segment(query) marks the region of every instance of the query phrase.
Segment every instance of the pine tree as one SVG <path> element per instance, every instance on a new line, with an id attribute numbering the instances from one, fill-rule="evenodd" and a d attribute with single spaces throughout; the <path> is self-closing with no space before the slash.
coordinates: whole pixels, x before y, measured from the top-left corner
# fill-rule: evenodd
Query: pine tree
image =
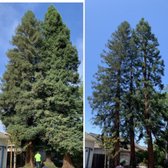
<path id="1" fill-rule="evenodd" d="M 42 47 L 40 53 L 41 57 L 41 61 L 40 65 L 41 71 L 38 75 L 39 79 L 35 85 L 37 97 L 41 97 L 43 104 L 43 110 L 41 114 L 41 125 L 46 129 L 44 138 L 43 139 L 56 150 L 64 155 L 63 167 L 73 167 L 73 165 L 70 156 L 74 157 L 82 153 L 82 145 L 83 141 L 82 134 L 83 130 L 82 125 L 82 99 L 79 92 L 79 78 L 78 69 L 79 63 L 77 51 L 70 41 L 70 31 L 62 21 L 61 17 L 57 10 L 52 6 L 50 6 L 45 16 L 44 22 L 42 24 L 42 32 L 43 36 L 42 43 Z"/>
<path id="2" fill-rule="evenodd" d="M 143 19 L 142 18 L 136 28 L 136 43 L 138 50 L 138 56 L 140 57 L 139 68 L 139 76 L 137 84 L 137 89 L 139 90 L 139 94 L 142 105 L 141 109 L 143 117 L 141 122 L 142 122 L 145 128 L 148 147 L 148 167 L 150 168 L 154 168 L 154 159 L 153 144 L 153 140 L 152 136 L 155 130 L 153 128 L 157 127 L 158 122 L 157 117 L 158 119 L 159 112 L 155 109 L 153 101 L 154 102 L 155 102 L 157 94 L 157 89 L 162 89 L 163 86 L 161 81 L 161 77 L 163 74 L 164 68 L 164 64 L 162 59 L 161 58 L 160 53 L 158 47 L 159 45 L 157 39 L 153 33 L 151 32 L 151 28 L 148 23 Z"/>
<path id="3" fill-rule="evenodd" d="M 123 103 L 122 105 L 123 96 L 125 89 L 125 80 L 124 76 L 125 72 L 125 61 L 129 51 L 129 45 L 131 29 L 129 23 L 123 22 L 118 28 L 116 32 L 112 34 L 112 39 L 108 40 L 107 49 L 102 55 L 104 66 L 99 66 L 98 71 L 95 76 L 96 82 L 93 82 L 93 92 L 92 97 L 89 98 L 90 104 L 93 110 L 97 113 L 95 117 L 94 123 L 101 126 L 103 129 L 103 135 L 106 137 L 111 137 L 111 142 L 114 142 L 114 163 L 113 167 L 119 165 L 120 159 L 120 133 L 121 113 L 123 109 Z"/>
<path id="4" fill-rule="evenodd" d="M 35 74 L 38 68 L 39 52 L 39 48 L 41 43 L 41 41 L 39 24 L 32 11 L 27 11 L 22 19 L 21 24 L 17 27 L 16 34 L 12 39 L 12 45 L 15 46 L 6 53 L 9 59 L 9 62 L 7 66 L 7 69 L 3 77 L 2 89 L 2 93 L 0 95 L 0 102 L 1 116 L 2 120 L 11 136 L 15 136 L 17 143 L 26 148 L 26 163 L 30 163 L 33 168 L 33 147 L 35 143 L 42 131 L 42 127 L 38 125 L 38 118 L 35 114 L 36 108 L 35 110 L 36 105 L 34 99 L 34 95 L 33 84 L 36 80 Z"/>

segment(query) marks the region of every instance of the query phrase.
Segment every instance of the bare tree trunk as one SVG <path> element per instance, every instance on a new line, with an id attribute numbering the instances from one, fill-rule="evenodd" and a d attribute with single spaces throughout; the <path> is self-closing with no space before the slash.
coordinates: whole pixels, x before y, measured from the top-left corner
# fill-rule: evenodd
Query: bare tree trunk
<path id="1" fill-rule="evenodd" d="M 66 153 L 64 156 L 63 160 L 63 164 L 62 168 L 74 168 L 73 163 L 72 165 L 72 161 L 70 155 L 71 154 Z"/>
<path id="2" fill-rule="evenodd" d="M 30 168 L 34 168 L 33 159 L 33 146 L 32 141 L 30 141 L 27 148 L 26 153 L 26 164 L 30 165 L 32 167 Z"/>
<path id="3" fill-rule="evenodd" d="M 153 148 L 152 135 L 151 130 L 148 124 L 146 122 L 146 129 L 147 137 L 148 151 L 148 168 L 154 168 L 154 155 Z M 145 118 L 146 120 L 150 118 L 149 115 L 150 117 L 149 112 L 149 108 L 148 108 L 149 106 L 148 101 L 148 97 L 145 93 L 145 101 L 144 105 L 145 103 L 145 108 L 144 110 L 145 114 Z"/>
<path id="4" fill-rule="evenodd" d="M 119 112 L 116 112 L 116 118 L 115 116 L 116 121 L 114 122 L 116 122 L 115 126 L 116 134 L 115 140 L 116 140 L 115 146 L 115 150 L 114 165 L 115 167 L 120 164 L 120 141 L 119 137 L 120 139 L 119 134 Z"/>
<path id="5" fill-rule="evenodd" d="M 115 138 L 116 142 L 115 145 L 114 149 L 115 147 L 115 152 L 114 165 L 115 167 L 120 164 L 120 137 L 119 133 L 120 129 L 120 111 L 119 113 L 120 109 L 120 84 L 121 72 L 119 69 L 117 77 L 117 84 L 116 99 L 117 97 L 116 105 L 115 120 Z"/>
<path id="6" fill-rule="evenodd" d="M 148 127 L 147 129 L 147 133 L 148 143 L 148 168 L 154 168 L 154 158 L 153 145 L 151 131 Z"/>
<path id="7" fill-rule="evenodd" d="M 130 164 L 131 168 L 135 168 L 136 166 L 136 162 L 135 151 L 135 147 L 134 136 L 135 138 L 134 132 L 134 128 L 133 123 L 134 125 L 133 118 L 134 117 L 131 117 L 130 124 L 130 145 L 131 149 L 130 160 Z"/>
<path id="8" fill-rule="evenodd" d="M 129 111 L 131 114 L 130 122 L 129 124 L 130 140 L 131 153 L 130 156 L 130 164 L 131 168 L 135 168 L 136 166 L 135 148 L 135 144 L 134 139 L 135 139 L 134 126 L 134 122 L 133 107 L 132 109 L 133 103 L 133 98 L 132 100 L 133 91 L 134 87 L 133 89 L 133 63 L 131 60 L 130 69 L 131 69 L 130 74 L 130 89 L 129 87 L 130 92 L 129 99 Z"/>
<path id="9" fill-rule="evenodd" d="M 51 153 L 47 153 L 46 156 L 45 162 L 52 162 L 52 160 Z"/>

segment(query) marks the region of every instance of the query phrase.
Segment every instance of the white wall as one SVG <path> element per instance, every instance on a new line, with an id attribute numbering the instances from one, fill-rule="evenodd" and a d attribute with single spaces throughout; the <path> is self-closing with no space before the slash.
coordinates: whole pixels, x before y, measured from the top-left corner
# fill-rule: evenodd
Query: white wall
<path id="1" fill-rule="evenodd" d="M 0 139 L 0 168 L 2 165 L 2 168 L 6 168 L 7 154 L 7 139 Z"/>
<path id="2" fill-rule="evenodd" d="M 91 168 L 92 166 L 93 157 L 94 149 L 94 141 L 87 141 L 86 139 L 85 144 L 85 168 Z"/>

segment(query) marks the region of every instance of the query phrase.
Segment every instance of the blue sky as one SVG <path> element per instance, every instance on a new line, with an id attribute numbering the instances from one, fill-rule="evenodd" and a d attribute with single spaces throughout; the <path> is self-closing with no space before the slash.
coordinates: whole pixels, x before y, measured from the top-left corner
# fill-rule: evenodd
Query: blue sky
<path id="1" fill-rule="evenodd" d="M 43 20 L 44 16 L 47 11 L 48 7 L 52 4 L 46 3 L 0 3 L 0 78 L 1 78 L 5 70 L 5 64 L 6 66 L 8 59 L 7 61 L 6 53 L 11 46 L 10 43 L 12 35 L 16 34 L 15 33 L 15 30 L 17 26 L 20 22 L 24 14 L 27 10 L 31 10 L 35 13 L 36 17 L 40 20 Z M 77 47 L 78 52 L 81 63 L 79 68 L 79 72 L 82 79 L 83 59 L 83 4 L 81 3 L 52 3 L 57 9 L 61 15 L 64 23 L 65 23 L 70 30 L 71 34 L 71 40 L 73 44 Z M 0 126 L 0 131 L 4 130 L 3 129 L 1 123 Z"/>
<path id="2" fill-rule="evenodd" d="M 102 53 L 103 49 L 105 49 L 105 45 L 113 32 L 116 30 L 120 23 L 124 21 L 128 21 L 133 29 L 142 17 L 143 17 L 148 21 L 152 28 L 152 32 L 155 34 L 158 39 L 160 45 L 159 48 L 161 52 L 162 57 L 165 62 L 165 75 L 163 78 L 163 83 L 168 85 L 168 1 L 166 0 L 106 0 L 86 0 L 86 68 L 85 72 L 86 76 L 86 91 L 85 96 L 86 94 L 85 117 L 85 125 L 86 125 L 85 129 L 87 132 L 100 133 L 100 129 L 97 127 L 92 125 L 92 120 L 90 119 L 94 116 L 86 98 L 92 94 L 91 83 L 94 79 L 93 76 L 97 71 L 98 64 L 101 64 L 100 54 Z"/>

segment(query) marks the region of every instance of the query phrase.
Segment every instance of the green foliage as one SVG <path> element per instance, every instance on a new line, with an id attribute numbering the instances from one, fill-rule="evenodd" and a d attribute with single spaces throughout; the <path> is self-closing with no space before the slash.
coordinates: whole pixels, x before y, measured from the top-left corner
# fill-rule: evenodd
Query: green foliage
<path id="1" fill-rule="evenodd" d="M 139 23 L 137 25 L 135 31 L 135 43 L 137 47 L 137 55 L 138 53 L 140 59 L 138 67 L 139 67 L 138 80 L 136 87 L 136 88 L 138 92 L 137 97 L 139 97 L 139 103 L 142 105 L 139 111 L 141 118 L 139 117 L 140 122 L 142 126 L 141 127 L 141 134 L 145 136 L 147 141 L 148 147 L 148 167 L 154 167 L 154 163 L 153 142 L 153 137 L 158 138 L 160 133 L 161 133 L 164 128 L 164 107 L 162 103 L 162 99 L 165 99 L 165 95 L 161 93 L 163 86 L 162 81 L 162 77 L 164 73 L 164 62 L 160 56 L 160 52 L 158 48 L 159 44 L 157 39 L 154 34 L 153 34 L 150 26 L 148 22 L 143 19 L 141 19 Z"/>
<path id="2" fill-rule="evenodd" d="M 26 146 L 29 141 L 32 141 L 35 146 L 46 144 L 49 148 L 52 148 L 62 154 L 69 153 L 73 155 L 81 154 L 83 144 L 82 109 L 82 86 L 79 85 L 80 80 L 79 79 L 78 69 L 79 63 L 77 49 L 72 44 L 70 40 L 70 31 L 62 21 L 62 18 L 54 6 L 50 6 L 45 16 L 44 21 L 40 23 L 35 17 L 33 13 L 29 11 L 25 14 L 19 26 L 17 27 L 16 34 L 12 39 L 13 48 L 8 51 L 9 64 L 7 65 L 7 69 L 3 77 L 2 92 L 0 95 L 0 106 L 1 118 L 6 127 L 8 132 L 14 137 L 14 141 L 19 145 Z"/>
<path id="3" fill-rule="evenodd" d="M 79 75 L 77 71 L 79 63 L 77 51 L 75 47 L 73 47 L 70 41 L 70 34 L 68 29 L 63 23 L 61 17 L 55 8 L 52 5 L 48 10 L 45 16 L 44 22 L 42 24 L 42 31 L 44 34 L 43 39 L 44 37 L 41 53 L 42 63 L 41 61 L 42 73 L 41 77 L 36 85 L 37 91 L 37 96 L 41 97 L 42 94 L 43 102 L 43 114 L 40 122 L 46 129 L 45 138 L 44 139 L 56 150 L 62 153 L 67 153 L 74 154 L 82 150 L 82 134 L 83 130 L 82 125 L 82 99 L 79 92 Z"/>
<path id="4" fill-rule="evenodd" d="M 142 163 L 146 164 L 146 160 L 148 159 L 148 155 L 147 151 L 137 151 L 136 154 L 136 162 L 138 166 L 141 162 Z"/>
<path id="5" fill-rule="evenodd" d="M 164 68 L 164 63 L 162 59 L 161 60 L 160 52 L 158 48 L 159 45 L 157 39 L 153 33 L 151 32 L 151 28 L 148 23 L 143 19 L 141 19 L 135 30 L 135 42 L 137 46 L 137 54 L 140 55 L 139 64 L 139 69 L 138 76 L 139 74 L 137 85 L 137 89 L 143 105 L 147 104 L 146 107 L 148 111 L 147 112 L 148 117 L 143 116 L 145 117 L 141 118 L 144 120 L 144 125 L 150 126 L 148 127 L 154 126 L 153 125 L 152 121 L 156 121 L 157 118 L 161 119 L 160 118 L 155 116 L 157 116 L 160 114 L 156 111 L 154 104 L 157 103 L 158 98 L 160 93 L 159 91 L 163 89 L 163 85 L 161 81 L 161 77 L 163 76 Z M 145 107 L 141 108 L 143 115 L 145 114 L 144 109 L 145 111 Z"/>
<path id="6" fill-rule="evenodd" d="M 103 52 L 101 56 L 103 61 L 103 66 L 99 66 L 98 72 L 95 75 L 95 79 L 97 80 L 93 82 L 93 93 L 91 97 L 89 97 L 90 104 L 93 110 L 97 112 L 95 116 L 94 123 L 103 127 L 103 131 L 107 132 L 113 133 L 118 130 L 115 130 L 115 114 L 119 111 L 121 111 L 122 106 L 120 106 L 121 100 L 121 95 L 123 92 L 123 79 L 121 75 L 123 74 L 124 68 L 122 65 L 126 55 L 125 54 L 125 48 L 127 47 L 130 30 L 129 24 L 127 22 L 123 22 L 118 28 L 116 32 L 112 34 L 112 37 L 108 42 L 107 46 L 107 50 Z M 110 130 L 108 132 L 108 127 Z"/>
<path id="7" fill-rule="evenodd" d="M 101 56 L 102 58 L 102 65 L 98 67 L 98 71 L 95 75 L 95 80 L 92 84 L 93 92 L 91 97 L 88 98 L 92 109 L 95 113 L 94 124 L 99 125 L 102 129 L 103 136 L 106 136 L 117 139 L 121 136 L 128 142 L 135 141 L 135 132 L 139 139 L 145 137 L 151 150 L 148 152 L 149 156 L 153 157 L 152 147 L 153 143 L 152 137 L 158 141 L 156 142 L 162 141 L 162 137 L 165 141 L 166 130 L 165 126 L 168 120 L 165 99 L 165 93 L 162 92 L 163 88 L 162 79 L 164 72 L 164 63 L 160 55 L 158 40 L 152 32 L 149 24 L 142 18 L 137 25 L 135 30 L 131 30 L 129 23 L 124 22 L 118 27 L 117 31 L 112 34 L 112 38 L 108 41 L 106 49 Z M 116 142 L 114 141 L 111 148 L 115 150 L 115 146 Z M 150 165 L 153 163 L 152 159 L 148 161 Z"/>
<path id="8" fill-rule="evenodd" d="M 120 138 L 119 132 L 123 129 L 124 134 L 127 134 L 126 127 L 122 127 L 121 125 L 125 124 L 124 122 L 130 120 L 129 114 L 133 115 L 126 106 L 127 102 L 127 97 L 126 93 L 129 89 L 128 88 L 130 80 L 130 69 L 127 67 L 130 67 L 129 63 L 132 61 L 130 57 L 131 55 L 133 58 L 130 48 L 131 44 L 131 30 L 130 26 L 128 22 L 123 22 L 118 28 L 116 32 L 113 33 L 111 38 L 107 44 L 107 48 L 101 56 L 103 61 L 102 62 L 102 66 L 99 66 L 98 72 L 95 75 L 96 82 L 93 82 L 93 93 L 89 100 L 90 104 L 92 108 L 96 113 L 94 120 L 94 124 L 100 125 L 101 126 L 104 137 L 109 137 L 110 140 L 112 140 L 110 146 L 111 150 L 110 150 L 113 155 L 113 157 L 119 155 L 119 144 Z M 109 143 L 104 142 L 105 146 L 109 148 Z M 128 110 L 126 113 L 126 107 Z M 120 122 L 123 121 L 123 123 Z"/>
<path id="9" fill-rule="evenodd" d="M 7 55 L 9 59 L 9 64 L 7 65 L 7 69 L 3 77 L 3 81 L 2 90 L 3 91 L 0 96 L 0 101 L 1 117 L 3 122 L 7 128 L 7 131 L 16 139 L 14 140 L 17 144 L 26 145 L 22 142 L 37 139 L 35 138 L 41 134 L 42 129 L 38 127 L 38 118 L 34 115 L 36 110 L 34 104 L 34 95 L 33 86 L 35 79 L 36 68 L 38 70 L 38 61 L 37 63 L 38 57 L 39 49 L 41 42 L 40 27 L 39 23 L 32 12 L 28 11 L 24 16 L 20 25 L 17 27 L 16 34 L 12 39 L 12 43 L 14 47 L 8 51 Z"/>
<path id="10" fill-rule="evenodd" d="M 155 152 L 154 150 L 155 156 L 156 160 L 155 158 L 155 163 L 157 166 L 158 168 L 160 165 L 161 168 L 164 167 L 165 157 L 165 152 L 159 149 L 161 148 L 159 146 L 155 146 Z"/>
<path id="11" fill-rule="evenodd" d="M 82 124 L 79 124 L 72 122 L 72 119 L 68 117 L 64 117 L 63 115 L 59 115 L 57 114 L 56 116 L 52 115 L 47 117 L 47 118 L 42 121 L 42 124 L 45 128 L 46 126 L 46 135 L 44 139 L 48 141 L 49 144 L 57 151 L 58 151 L 63 154 L 67 152 L 71 154 L 72 155 L 82 150 L 82 143 L 83 145 L 81 130 L 82 132 Z M 47 126 L 50 125 L 50 127 Z"/>

